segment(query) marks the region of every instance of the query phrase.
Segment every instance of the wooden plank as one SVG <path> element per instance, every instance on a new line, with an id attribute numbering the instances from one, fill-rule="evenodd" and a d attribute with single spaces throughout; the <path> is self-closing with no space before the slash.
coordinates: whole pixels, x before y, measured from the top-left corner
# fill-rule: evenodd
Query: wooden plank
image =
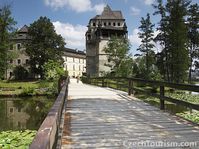
<path id="1" fill-rule="evenodd" d="M 70 84 L 69 88 L 70 104 L 67 105 L 66 110 L 66 115 L 70 115 L 70 122 L 67 116 L 65 118 L 65 125 L 64 130 L 65 134 L 62 135 L 62 149 L 75 148 L 133 148 L 130 146 L 130 142 L 149 141 L 173 141 L 178 142 L 189 141 L 195 141 L 197 144 L 196 148 L 199 147 L 198 137 L 199 139 L 199 128 L 193 125 L 186 121 L 180 119 L 176 119 L 176 117 L 162 111 L 143 102 L 136 100 L 129 99 L 127 93 L 122 92 L 121 95 L 118 91 L 107 89 L 109 88 L 94 87 L 90 85 L 78 84 L 74 82 Z M 129 140 L 129 144 L 125 145 L 125 141 L 127 144 Z M 164 147 L 167 148 L 173 148 L 171 147 Z"/>

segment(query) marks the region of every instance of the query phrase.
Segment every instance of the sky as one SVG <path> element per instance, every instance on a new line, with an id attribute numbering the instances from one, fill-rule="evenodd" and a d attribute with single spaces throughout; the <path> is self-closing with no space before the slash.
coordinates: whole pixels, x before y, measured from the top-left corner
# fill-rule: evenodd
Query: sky
<path id="1" fill-rule="evenodd" d="M 155 25 L 158 21 L 158 16 L 153 16 L 154 8 L 153 10 L 152 4 L 155 3 L 155 0 L 0 0 L 0 6 L 7 4 L 11 5 L 12 15 L 17 22 L 16 28 L 20 28 L 24 25 L 29 25 L 35 21 L 41 16 L 47 16 L 51 21 L 55 27 L 56 32 L 64 38 L 66 43 L 66 47 L 81 50 L 85 50 L 85 33 L 87 30 L 87 26 L 90 19 L 96 15 L 101 13 L 104 7 L 108 4 L 112 10 L 121 10 L 126 22 L 128 29 L 128 37 L 130 41 L 131 45 L 131 52 L 133 55 L 138 52 L 136 50 L 142 42 L 138 37 L 137 33 L 139 32 L 139 29 L 141 17 L 145 18 L 147 13 L 151 13 L 151 20 Z M 199 3 L 199 0 L 193 0 L 193 3 Z M 154 32 L 157 34 L 157 31 Z"/>

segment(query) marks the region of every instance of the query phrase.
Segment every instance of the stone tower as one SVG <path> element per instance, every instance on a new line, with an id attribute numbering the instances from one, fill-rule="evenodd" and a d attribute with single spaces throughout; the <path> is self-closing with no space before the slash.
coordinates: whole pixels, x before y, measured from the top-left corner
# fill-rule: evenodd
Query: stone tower
<path id="1" fill-rule="evenodd" d="M 115 36 L 119 37 L 128 38 L 127 35 L 127 27 L 121 11 L 114 11 L 107 5 L 104 9 L 101 15 L 97 15 L 93 18 L 89 20 L 88 29 L 86 33 L 86 70 L 87 76 L 100 76 L 105 72 L 111 72 L 110 67 L 108 67 L 104 64 L 108 64 L 107 55 L 103 50 L 105 46 L 106 46 L 111 37 Z"/>

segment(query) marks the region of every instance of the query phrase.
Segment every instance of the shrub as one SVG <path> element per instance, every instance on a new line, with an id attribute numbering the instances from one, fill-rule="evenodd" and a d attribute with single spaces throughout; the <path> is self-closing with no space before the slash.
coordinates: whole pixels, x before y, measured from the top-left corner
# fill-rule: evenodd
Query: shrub
<path id="1" fill-rule="evenodd" d="M 14 74 L 14 78 L 17 80 L 23 80 L 28 78 L 28 69 L 27 71 L 24 67 L 20 66 L 16 66 L 13 72 Z"/>
<path id="2" fill-rule="evenodd" d="M 34 93 L 35 89 L 34 87 L 23 87 L 22 89 L 22 93 L 20 94 L 25 95 L 34 95 L 35 91 Z"/>

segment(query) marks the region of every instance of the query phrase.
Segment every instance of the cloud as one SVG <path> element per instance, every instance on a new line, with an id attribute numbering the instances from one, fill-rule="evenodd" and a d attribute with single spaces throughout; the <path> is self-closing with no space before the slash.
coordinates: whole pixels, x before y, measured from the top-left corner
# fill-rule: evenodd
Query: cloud
<path id="1" fill-rule="evenodd" d="M 101 13 L 106 5 L 104 4 L 98 4 L 94 6 L 93 8 L 94 12 L 95 10 L 97 14 L 101 14 Z"/>
<path id="2" fill-rule="evenodd" d="M 153 4 L 154 0 L 144 0 L 144 3 L 147 5 L 149 5 Z"/>
<path id="3" fill-rule="evenodd" d="M 76 48 L 81 50 L 85 49 L 85 34 L 87 30 L 87 27 L 82 25 L 73 25 L 69 23 L 64 23 L 57 21 L 55 22 L 53 22 L 53 24 L 57 33 L 63 35 L 61 36 L 65 39 L 66 45 L 67 47 L 76 49 Z"/>
<path id="4" fill-rule="evenodd" d="M 46 5 L 51 7 L 56 10 L 60 8 L 64 8 L 65 7 L 77 12 L 78 13 L 90 11 L 96 11 L 97 13 L 101 13 L 105 5 L 106 4 L 99 4 L 92 6 L 91 0 L 44 0 L 44 1 Z"/>
<path id="5" fill-rule="evenodd" d="M 131 14 L 135 16 L 140 14 L 140 12 L 141 10 L 132 6 L 133 7 L 130 7 Z"/>
<path id="6" fill-rule="evenodd" d="M 135 28 L 137 29 L 133 29 L 133 31 L 131 35 L 128 36 L 130 37 L 128 37 L 132 45 L 132 46 L 137 47 L 141 44 L 141 40 L 138 35 L 139 29 Z"/>

